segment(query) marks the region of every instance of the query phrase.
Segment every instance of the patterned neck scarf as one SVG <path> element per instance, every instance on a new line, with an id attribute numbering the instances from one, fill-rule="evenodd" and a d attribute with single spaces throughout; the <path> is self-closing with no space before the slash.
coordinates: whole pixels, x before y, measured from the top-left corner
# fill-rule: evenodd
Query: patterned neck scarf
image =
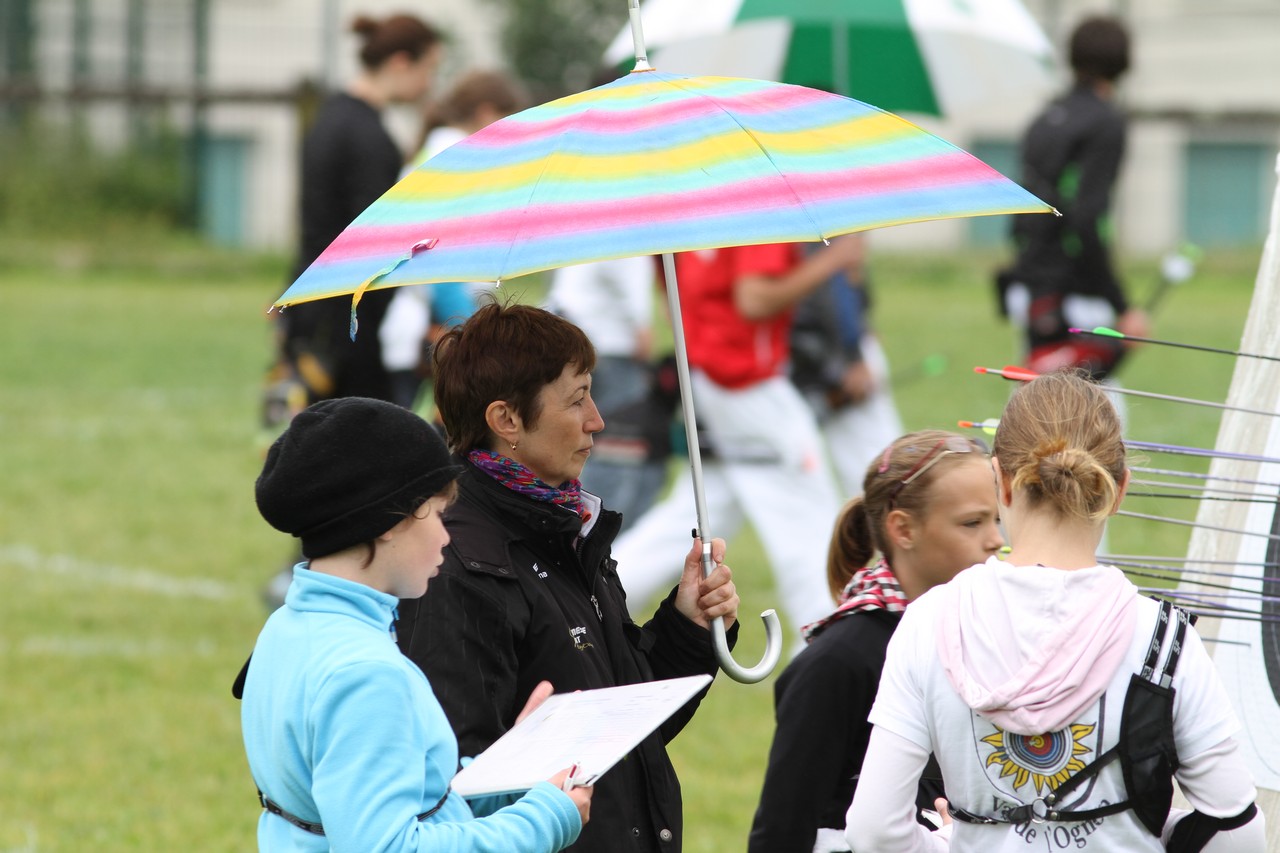
<path id="1" fill-rule="evenodd" d="M 507 488 L 536 500 L 566 507 L 581 517 L 584 522 L 591 517 L 581 497 L 581 482 L 574 478 L 557 487 L 542 481 L 528 468 L 514 459 L 491 451 L 481 449 L 468 452 L 467 457 L 472 464 Z"/>
<path id="2" fill-rule="evenodd" d="M 856 572 L 842 592 L 839 604 L 831 614 L 802 628 L 802 635 L 806 642 L 810 642 L 823 630 L 834 622 L 852 613 L 875 610 L 885 610 L 891 612 L 902 612 L 909 602 L 886 561 L 882 558 L 873 566 Z"/>

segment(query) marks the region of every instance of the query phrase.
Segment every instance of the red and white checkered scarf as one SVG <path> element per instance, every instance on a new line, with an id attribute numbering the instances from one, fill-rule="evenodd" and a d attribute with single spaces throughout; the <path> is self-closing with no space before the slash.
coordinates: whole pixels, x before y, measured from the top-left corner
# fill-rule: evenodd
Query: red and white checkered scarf
<path id="1" fill-rule="evenodd" d="M 882 558 L 873 566 L 862 569 L 855 573 L 842 592 L 838 606 L 831 614 L 808 625 L 802 627 L 802 635 L 808 643 L 830 624 L 852 613 L 873 610 L 883 610 L 901 613 L 909 602 L 886 561 Z"/>

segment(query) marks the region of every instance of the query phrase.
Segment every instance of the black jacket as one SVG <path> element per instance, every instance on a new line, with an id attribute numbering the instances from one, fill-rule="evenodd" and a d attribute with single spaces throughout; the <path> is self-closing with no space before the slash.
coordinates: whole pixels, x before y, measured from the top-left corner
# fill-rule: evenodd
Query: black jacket
<path id="1" fill-rule="evenodd" d="M 297 278 L 357 216 L 397 182 L 404 159 L 373 106 L 347 93 L 336 93 L 325 100 L 302 144 L 300 253 L 291 280 Z M 365 396 L 391 400 L 391 383 L 382 362 L 378 331 L 395 291 L 390 288 L 366 293 L 358 306 L 359 333 L 353 341 L 350 334 L 351 296 L 331 297 L 291 307 L 280 315 L 283 328 L 285 357 L 295 362 L 307 354 L 321 362 L 335 384 L 331 397 Z"/>
<path id="2" fill-rule="evenodd" d="M 710 633 L 676 612 L 670 595 L 643 629 L 630 619 L 610 548 L 622 520 L 619 514 L 603 510 L 585 538 L 576 539 L 583 523 L 569 509 L 519 496 L 469 464 L 460 481 L 460 495 L 445 517 L 451 538 L 441 570 L 423 599 L 401 601 L 398 635 L 402 650 L 423 669 L 452 724 L 463 756 L 479 754 L 513 724 L 534 686 L 545 678 L 560 692 L 716 672 Z M 682 838 L 681 787 L 664 748 L 695 712 L 701 693 L 596 783 L 590 821 L 572 850 L 617 853 L 624 851 L 680 851 Z"/>
<path id="3" fill-rule="evenodd" d="M 867 749 L 872 726 L 867 720 L 876 696 L 890 638 L 901 619 L 900 613 L 877 610 L 850 614 L 829 624 L 786 668 L 775 684 L 775 714 L 777 723 L 760 800 L 749 838 L 749 853 L 811 853 L 819 827 L 843 828 Z M 943 795 L 939 770 L 932 759 L 918 788 L 917 806 L 933 809 L 933 799 Z"/>
<path id="4" fill-rule="evenodd" d="M 1056 208 L 1063 216 L 1028 214 L 1014 217 L 1013 233 L 1018 247 L 1015 276 L 1030 286 L 1034 296 L 1047 291 L 1097 296 L 1108 300 L 1118 315 L 1129 307 L 1110 257 L 1108 220 L 1113 192 L 1124 155 L 1126 131 L 1124 116 L 1110 103 L 1085 86 L 1078 86 L 1054 101 L 1032 122 L 1021 143 L 1022 186 Z"/>

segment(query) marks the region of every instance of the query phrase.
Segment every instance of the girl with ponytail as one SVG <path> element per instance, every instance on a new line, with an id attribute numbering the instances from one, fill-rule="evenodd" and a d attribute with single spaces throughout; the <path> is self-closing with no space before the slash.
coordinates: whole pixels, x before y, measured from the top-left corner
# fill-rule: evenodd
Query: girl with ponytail
<path id="1" fill-rule="evenodd" d="M 848 501 L 837 519 L 828 553 L 828 582 L 838 606 L 829 616 L 802 629 L 808 644 L 779 677 L 774 691 L 777 725 L 761 797 L 748 844 L 751 853 L 805 853 L 848 849 L 843 840 L 844 816 L 856 785 L 871 728 L 866 719 L 876 693 L 887 645 L 908 603 L 936 584 L 945 583 L 963 569 L 986 559 L 1002 547 L 991 467 L 984 447 L 960 435 L 927 429 L 900 437 L 874 459 L 865 474 L 863 494 Z M 921 804 L 931 808 L 941 789 L 935 774 L 920 785 Z"/>
<path id="2" fill-rule="evenodd" d="M 916 600 L 890 643 L 870 721 L 873 727 L 856 795 L 848 812 L 846 837 L 854 851 L 1024 851 L 1029 850 L 1262 852 L 1266 845 L 1253 782 L 1232 736 L 1239 726 L 1211 660 L 1184 614 L 1141 595 L 1118 568 L 1099 564 L 1096 554 L 1107 519 L 1118 510 L 1129 480 L 1119 418 L 1104 392 L 1080 372 L 1042 375 L 1015 390 L 996 429 L 992 460 L 1000 513 L 1012 547 L 1006 559 L 990 558 Z M 932 833 L 915 822 L 915 782 L 931 753 L 940 767 L 953 822 Z M 1196 811 L 1171 809 L 1174 778 Z"/>

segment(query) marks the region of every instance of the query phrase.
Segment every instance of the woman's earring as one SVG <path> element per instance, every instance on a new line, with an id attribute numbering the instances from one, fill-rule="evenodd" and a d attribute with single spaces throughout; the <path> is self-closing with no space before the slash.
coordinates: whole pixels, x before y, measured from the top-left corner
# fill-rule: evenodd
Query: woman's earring
<path id="1" fill-rule="evenodd" d="M 509 445 L 511 450 L 513 451 L 517 450 L 518 444 L 519 443 L 512 443 Z"/>

